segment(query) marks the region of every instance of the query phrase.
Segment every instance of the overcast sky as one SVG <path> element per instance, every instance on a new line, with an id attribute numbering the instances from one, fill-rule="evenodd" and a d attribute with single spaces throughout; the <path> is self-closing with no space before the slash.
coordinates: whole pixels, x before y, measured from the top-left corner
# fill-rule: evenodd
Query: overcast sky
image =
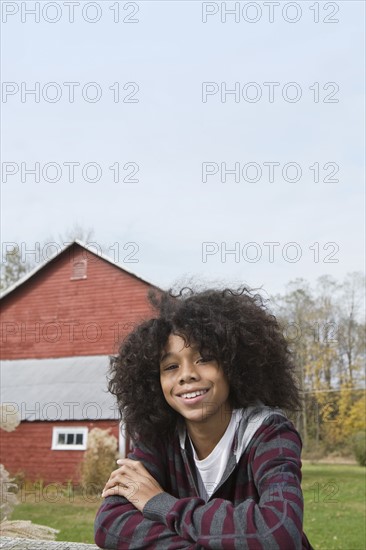
<path id="1" fill-rule="evenodd" d="M 364 269 L 364 56 L 365 3 L 361 1 L 316 2 L 209 2 L 189 1 L 2 2 L 2 250 L 10 242 L 22 243 L 22 253 L 53 235 L 65 234 L 75 223 L 94 231 L 93 241 L 104 246 L 110 256 L 134 273 L 165 288 L 183 277 L 217 279 L 263 287 L 269 293 L 281 292 L 289 280 L 302 276 L 311 282 L 324 273 L 341 280 L 346 273 Z"/>

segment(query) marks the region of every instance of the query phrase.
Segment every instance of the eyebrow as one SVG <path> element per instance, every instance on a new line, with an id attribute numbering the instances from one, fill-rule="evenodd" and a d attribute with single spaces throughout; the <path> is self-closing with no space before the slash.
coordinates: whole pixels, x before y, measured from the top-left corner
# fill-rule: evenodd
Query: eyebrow
<path id="1" fill-rule="evenodd" d="M 177 354 L 173 352 L 167 352 L 162 355 L 160 359 L 160 363 L 161 363 L 168 358 L 176 358 L 177 356 Z M 192 351 L 193 354 L 198 353 L 200 353 L 200 349 L 199 351 L 198 347 L 192 346 L 188 346 L 191 347 Z"/>
<path id="2" fill-rule="evenodd" d="M 175 355 L 174 353 L 170 352 L 163 354 L 161 358 L 160 357 L 160 362 L 162 362 L 166 359 L 170 357 L 174 357 Z"/>

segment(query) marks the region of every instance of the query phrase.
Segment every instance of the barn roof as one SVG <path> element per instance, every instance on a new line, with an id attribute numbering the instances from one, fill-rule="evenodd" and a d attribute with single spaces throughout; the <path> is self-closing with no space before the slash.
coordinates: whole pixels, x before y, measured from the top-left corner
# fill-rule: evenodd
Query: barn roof
<path id="1" fill-rule="evenodd" d="M 159 287 L 153 283 L 147 281 L 113 261 L 112 259 L 100 251 L 95 252 L 91 246 L 88 247 L 88 244 L 92 245 L 93 243 L 85 243 L 77 239 L 60 248 L 60 250 L 45 261 L 41 263 L 31 270 L 20 279 L 10 286 L 0 294 L 0 299 L 2 299 L 27 281 L 54 260 L 54 259 L 62 254 L 72 246 L 77 245 L 83 248 L 95 256 L 100 258 L 144 283 L 159 289 Z"/>
<path id="2" fill-rule="evenodd" d="M 119 419 L 115 398 L 107 391 L 107 371 L 109 364 L 109 356 L 100 355 L 98 356 L 86 356 L 45 359 L 6 360 L 0 361 L 1 377 L 1 402 L 7 405 L 6 410 L 9 415 L 14 414 L 15 410 L 19 412 L 22 420 L 34 421 L 39 420 L 47 421 L 86 420 Z"/>

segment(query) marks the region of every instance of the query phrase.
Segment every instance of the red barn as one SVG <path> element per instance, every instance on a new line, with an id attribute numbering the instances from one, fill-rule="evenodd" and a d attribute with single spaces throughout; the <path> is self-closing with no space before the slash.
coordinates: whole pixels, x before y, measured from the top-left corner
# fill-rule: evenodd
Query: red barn
<path id="1" fill-rule="evenodd" d="M 147 300 L 147 292 L 152 285 L 124 269 L 100 253 L 93 252 L 76 240 L 44 264 L 35 269 L 5 292 L 1 300 L 1 337 L 2 341 L 1 362 L 1 402 L 6 404 L 5 415 L 9 418 L 17 412 L 21 414 L 21 424 L 12 432 L 1 431 L 0 463 L 12 474 L 23 472 L 27 479 L 41 479 L 47 483 L 79 479 L 78 469 L 86 448 L 88 431 L 93 427 L 110 428 L 119 441 L 120 453 L 125 454 L 128 443 L 120 426 L 114 398 L 108 393 L 106 376 L 110 355 L 116 352 L 119 343 L 137 322 L 151 317 L 152 312 Z"/>

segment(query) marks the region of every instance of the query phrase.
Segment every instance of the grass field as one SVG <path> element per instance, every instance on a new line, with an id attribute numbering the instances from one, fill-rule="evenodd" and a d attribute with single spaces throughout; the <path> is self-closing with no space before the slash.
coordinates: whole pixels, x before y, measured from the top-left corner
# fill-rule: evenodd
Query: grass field
<path id="1" fill-rule="evenodd" d="M 365 479 L 366 469 L 360 466 L 340 465 L 309 464 L 303 466 L 303 490 L 305 502 L 304 529 L 312 545 L 318 550 L 366 550 L 365 509 Z"/>
<path id="2" fill-rule="evenodd" d="M 305 503 L 304 529 L 310 541 L 316 550 L 366 550 L 365 513 L 365 478 L 366 468 L 346 465 L 305 464 L 303 468 L 303 488 Z M 69 494 L 53 494 L 49 490 L 26 492 L 21 493 L 21 503 L 15 509 L 11 519 L 30 519 L 35 523 L 43 524 L 59 529 L 58 540 L 93 543 L 93 525 L 95 514 L 102 500 L 97 496 Z"/>

